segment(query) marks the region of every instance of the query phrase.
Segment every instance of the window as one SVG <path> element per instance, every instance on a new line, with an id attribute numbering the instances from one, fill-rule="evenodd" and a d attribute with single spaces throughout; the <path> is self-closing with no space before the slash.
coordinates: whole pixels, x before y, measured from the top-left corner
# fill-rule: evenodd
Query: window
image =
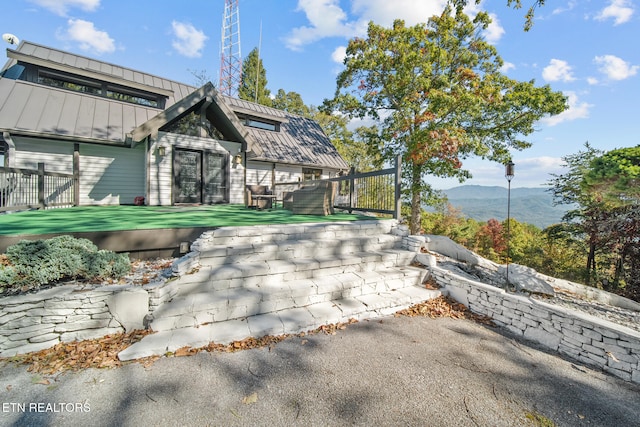
<path id="1" fill-rule="evenodd" d="M 67 78 L 41 71 L 38 77 L 38 83 L 49 86 L 61 88 L 74 91 L 98 95 L 100 94 L 101 88 L 99 84 L 75 79 Z"/>
<path id="2" fill-rule="evenodd" d="M 272 131 L 277 132 L 279 131 L 279 123 L 274 121 L 248 116 L 238 115 L 238 117 L 243 124 L 250 127 Z"/>
<path id="3" fill-rule="evenodd" d="M 5 167 L 6 150 L 6 146 L 5 142 L 0 139 L 0 167 Z"/>
<path id="4" fill-rule="evenodd" d="M 221 140 L 225 139 L 221 132 L 206 119 L 203 123 L 200 115 L 194 111 L 191 112 L 168 124 L 160 128 L 161 131 L 178 134 L 199 137 L 204 136 L 201 132 L 202 128 L 210 138 Z"/>
<path id="5" fill-rule="evenodd" d="M 316 180 L 320 179 L 322 174 L 322 169 L 304 168 L 302 170 L 303 177 L 303 181 Z"/>
<path id="6" fill-rule="evenodd" d="M 47 70 L 38 70 L 38 83 L 49 86 L 110 98 L 125 102 L 156 108 L 164 108 L 164 98 L 154 94 L 129 88 L 104 84 L 103 82 L 96 81 L 72 75 L 65 74 Z"/>
<path id="7" fill-rule="evenodd" d="M 159 103 L 157 99 L 142 93 L 138 93 L 124 89 L 120 89 L 109 86 L 105 90 L 106 97 L 114 99 L 121 101 L 147 106 L 155 108 L 159 108 Z"/>

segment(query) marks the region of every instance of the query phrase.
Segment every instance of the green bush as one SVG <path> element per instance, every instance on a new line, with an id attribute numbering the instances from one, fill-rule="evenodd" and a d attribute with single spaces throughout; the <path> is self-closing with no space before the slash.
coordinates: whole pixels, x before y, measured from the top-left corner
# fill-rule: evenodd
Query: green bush
<path id="1" fill-rule="evenodd" d="M 9 266 L 0 265 L 0 292 L 4 292 L 5 288 L 9 286 L 9 284 L 13 283 L 16 275 L 13 267 Z"/>
<path id="2" fill-rule="evenodd" d="M 127 254 L 117 254 L 111 251 L 99 250 L 89 239 L 78 239 L 65 235 L 45 240 L 23 240 L 7 248 L 6 255 L 10 265 L 0 270 L 0 287 L 7 287 L 11 289 L 36 289 L 42 285 L 55 283 L 61 280 L 78 278 L 87 279 L 110 278 L 120 278 L 130 270 L 130 264 Z"/>
<path id="3" fill-rule="evenodd" d="M 125 254 L 118 254 L 111 251 L 101 250 L 94 253 L 89 253 L 86 259 L 87 273 L 89 277 L 99 278 L 103 278 L 103 279 L 112 277 L 116 278 L 124 276 L 128 272 L 130 271 L 130 262 L 128 256 Z"/>

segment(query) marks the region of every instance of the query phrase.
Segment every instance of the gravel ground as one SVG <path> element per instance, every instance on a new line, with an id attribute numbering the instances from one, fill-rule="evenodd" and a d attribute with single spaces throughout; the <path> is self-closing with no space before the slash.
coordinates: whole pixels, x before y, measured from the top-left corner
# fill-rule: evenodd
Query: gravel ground
<path id="1" fill-rule="evenodd" d="M 380 320 L 356 323 L 333 335 L 318 334 L 292 338 L 272 347 L 231 353 L 200 353 L 193 357 L 163 358 L 147 368 L 135 363 L 111 370 L 88 369 L 45 378 L 10 364 L 0 368 L 0 390 L 3 406 L 0 422 L 1 426 L 138 426 L 142 425 L 193 426 L 221 425 L 230 426 L 331 426 L 335 425 L 486 426 L 552 425 L 533 423 L 532 418 L 553 422 L 559 426 L 640 426 L 640 387 L 540 350 L 535 346 L 491 328 L 467 320 L 393 317 Z"/>

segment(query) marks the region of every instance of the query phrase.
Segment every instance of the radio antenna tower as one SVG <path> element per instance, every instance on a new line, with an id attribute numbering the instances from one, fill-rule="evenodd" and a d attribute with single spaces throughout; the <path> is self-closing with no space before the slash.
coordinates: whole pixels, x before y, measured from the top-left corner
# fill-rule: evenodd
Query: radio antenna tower
<path id="1" fill-rule="evenodd" d="M 225 0 L 225 6 L 222 27 L 222 45 L 219 89 L 220 93 L 230 96 L 237 96 L 242 74 L 242 63 L 240 37 L 240 28 L 238 0 Z"/>

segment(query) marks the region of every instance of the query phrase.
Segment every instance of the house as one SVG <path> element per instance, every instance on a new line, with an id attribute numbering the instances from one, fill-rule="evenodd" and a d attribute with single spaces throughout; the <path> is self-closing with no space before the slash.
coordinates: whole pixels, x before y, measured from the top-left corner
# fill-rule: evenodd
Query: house
<path id="1" fill-rule="evenodd" d="M 47 171 L 79 175 L 78 201 L 80 205 L 133 204 L 136 197 L 143 196 L 149 205 L 243 203 L 245 185 L 261 184 L 273 187 L 274 183 L 333 177 L 349 168 L 317 123 L 311 119 L 220 94 L 210 82 L 198 88 L 143 72 L 29 42 L 23 40 L 16 49 L 7 49 L 8 61 L 0 72 L 0 155 L 5 167 L 35 169 L 42 162 Z"/>

